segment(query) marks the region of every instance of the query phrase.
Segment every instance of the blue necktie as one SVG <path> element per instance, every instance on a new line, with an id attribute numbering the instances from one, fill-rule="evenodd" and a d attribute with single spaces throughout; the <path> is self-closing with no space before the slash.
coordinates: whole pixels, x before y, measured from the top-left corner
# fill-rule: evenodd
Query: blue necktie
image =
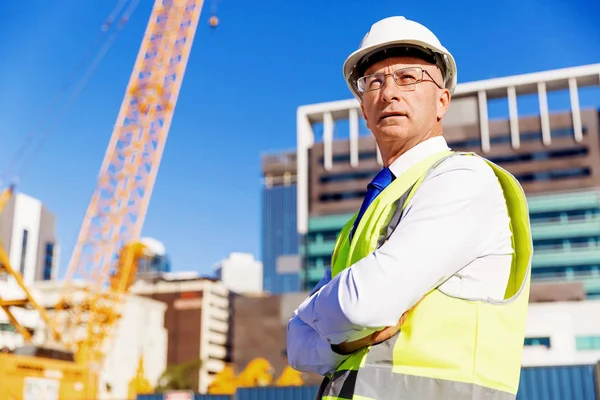
<path id="1" fill-rule="evenodd" d="M 373 200 L 392 182 L 395 178 L 391 171 L 387 168 L 383 168 L 373 179 L 367 186 L 367 193 L 364 199 L 359 212 L 352 228 L 350 235 L 351 240 L 359 223 L 364 213 Z"/>

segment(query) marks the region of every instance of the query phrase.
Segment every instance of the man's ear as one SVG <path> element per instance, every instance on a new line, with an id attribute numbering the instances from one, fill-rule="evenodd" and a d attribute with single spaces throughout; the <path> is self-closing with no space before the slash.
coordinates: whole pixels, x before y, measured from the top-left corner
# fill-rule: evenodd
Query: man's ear
<path id="1" fill-rule="evenodd" d="M 440 90 L 439 91 L 440 95 L 439 96 L 436 116 L 438 121 L 441 120 L 447 111 L 449 107 L 451 99 L 450 95 L 450 91 L 447 89 L 442 89 Z"/>

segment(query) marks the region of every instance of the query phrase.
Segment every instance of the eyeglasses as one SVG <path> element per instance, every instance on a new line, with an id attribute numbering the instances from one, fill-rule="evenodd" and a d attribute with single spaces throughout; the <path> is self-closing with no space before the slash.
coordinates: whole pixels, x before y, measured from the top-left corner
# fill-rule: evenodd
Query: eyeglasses
<path id="1" fill-rule="evenodd" d="M 438 83 L 434 81 L 432 76 L 425 70 L 419 67 L 411 67 L 409 68 L 399 69 L 390 74 L 378 73 L 367 75 L 362 77 L 357 80 L 357 85 L 359 92 L 363 93 L 378 90 L 384 87 L 388 76 L 392 76 L 397 86 L 403 91 L 414 91 L 416 88 L 416 84 L 423 82 L 433 82 L 438 88 L 443 89 Z M 423 79 L 426 73 L 429 79 Z"/>

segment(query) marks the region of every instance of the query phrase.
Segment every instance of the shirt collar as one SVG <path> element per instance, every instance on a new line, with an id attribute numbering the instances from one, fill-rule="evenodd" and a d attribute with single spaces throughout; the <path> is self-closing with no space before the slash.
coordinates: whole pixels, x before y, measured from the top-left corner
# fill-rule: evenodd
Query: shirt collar
<path id="1" fill-rule="evenodd" d="M 426 140 L 418 144 L 404 153 L 391 164 L 389 168 L 396 178 L 400 176 L 413 166 L 426 158 L 442 151 L 450 150 L 444 137 L 440 136 L 437 136 Z"/>

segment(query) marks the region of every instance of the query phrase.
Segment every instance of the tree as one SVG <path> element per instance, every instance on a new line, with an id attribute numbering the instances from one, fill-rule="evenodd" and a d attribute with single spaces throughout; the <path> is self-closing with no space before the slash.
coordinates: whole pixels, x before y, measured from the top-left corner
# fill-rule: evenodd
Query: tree
<path id="1" fill-rule="evenodd" d="M 201 359 L 196 359 L 182 363 L 168 366 L 161 376 L 158 381 L 158 385 L 155 391 L 161 393 L 170 390 L 191 390 L 196 391 L 198 386 L 199 370 L 202 364 Z"/>

